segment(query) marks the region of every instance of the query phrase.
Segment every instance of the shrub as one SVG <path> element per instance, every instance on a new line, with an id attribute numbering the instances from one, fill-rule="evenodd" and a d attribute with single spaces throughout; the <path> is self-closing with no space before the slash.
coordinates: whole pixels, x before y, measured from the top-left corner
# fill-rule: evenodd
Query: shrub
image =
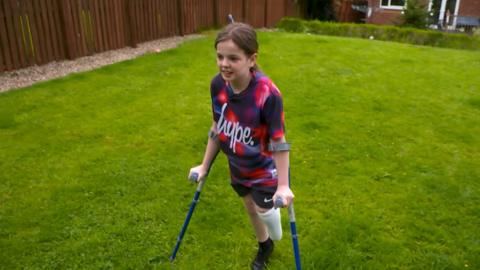
<path id="1" fill-rule="evenodd" d="M 476 28 L 473 32 L 474 37 L 475 36 L 479 36 L 480 38 L 480 28 Z"/>
<path id="2" fill-rule="evenodd" d="M 440 32 L 432 30 L 424 30 L 411 27 L 402 27 L 365 24 L 337 23 L 316 21 L 318 20 L 308 21 L 295 18 L 283 18 L 276 27 L 282 30 L 290 32 L 305 32 L 313 34 L 365 38 L 373 37 L 375 39 L 387 41 L 442 47 L 459 49 L 480 50 L 480 37 L 476 36 L 470 36 L 463 34 L 456 34 Z"/>
<path id="3" fill-rule="evenodd" d="M 285 30 L 283 31 L 291 32 L 302 33 L 306 31 L 305 21 L 299 19 L 286 17 L 282 19 L 277 26 L 279 28 Z"/>

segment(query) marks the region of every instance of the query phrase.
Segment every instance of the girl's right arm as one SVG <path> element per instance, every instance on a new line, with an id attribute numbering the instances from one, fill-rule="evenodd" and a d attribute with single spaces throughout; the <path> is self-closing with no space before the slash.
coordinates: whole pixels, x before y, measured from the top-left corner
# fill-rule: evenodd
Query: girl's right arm
<path id="1" fill-rule="evenodd" d="M 198 180 L 196 181 L 200 181 L 204 179 L 207 175 L 211 166 L 212 166 L 215 158 L 220 149 L 217 137 L 213 138 L 209 136 L 203 160 L 201 164 L 195 167 L 191 168 L 189 174 L 189 178 L 195 171 L 198 175 Z M 216 122 L 214 121 L 210 130 L 214 132 L 214 134 L 217 134 L 216 129 Z"/>

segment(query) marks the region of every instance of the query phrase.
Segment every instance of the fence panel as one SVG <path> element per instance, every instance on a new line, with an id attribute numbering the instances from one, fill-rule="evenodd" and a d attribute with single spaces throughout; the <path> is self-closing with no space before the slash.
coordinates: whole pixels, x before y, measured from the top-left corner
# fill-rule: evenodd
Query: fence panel
<path id="1" fill-rule="evenodd" d="M 42 6 L 40 17 L 42 24 L 42 30 L 41 30 L 44 35 L 39 36 L 40 40 L 39 43 L 46 45 L 44 50 L 45 54 L 44 56 L 47 63 L 54 60 L 64 59 L 62 57 L 61 59 L 59 40 L 62 40 L 63 34 L 57 32 L 57 30 L 55 26 L 56 24 L 53 13 L 55 12 L 53 2 L 52 0 L 44 0 L 40 1 L 41 8 Z M 39 1 L 37 0 L 28 0 L 31 1 Z"/>
<path id="2" fill-rule="evenodd" d="M 94 44 L 95 52 L 100 52 L 104 51 L 103 46 L 103 40 L 102 29 L 100 26 L 101 24 L 99 12 L 99 1 L 95 0 L 89 0 L 90 13 L 91 19 L 92 31 L 92 35 L 94 38 Z"/>
<path id="3" fill-rule="evenodd" d="M 6 14 L 4 6 L 0 4 L 0 71 L 8 70 L 13 69 L 13 65 L 11 57 L 12 55 L 10 52 L 10 47 L 7 35 L 6 16 Z"/>
<path id="4" fill-rule="evenodd" d="M 60 55 L 59 50 L 58 41 L 61 37 L 57 37 L 55 26 L 56 22 L 55 24 L 53 13 L 54 12 L 53 7 L 52 0 L 41 0 L 42 12 L 43 30 L 44 34 L 47 36 L 42 37 L 48 40 L 44 42 L 47 44 L 47 56 L 48 54 L 47 60 L 48 62 L 60 59 Z M 36 0 L 31 0 L 34 1 Z"/>
<path id="5" fill-rule="evenodd" d="M 143 34 L 141 39 L 140 42 L 144 42 L 150 40 L 149 36 L 150 28 L 149 30 L 150 25 L 149 21 L 150 17 L 148 11 L 148 5 L 147 5 L 149 0 L 141 0 L 140 2 L 140 6 L 139 13 L 141 17 L 138 19 L 140 19 L 142 34 Z"/>
<path id="6" fill-rule="evenodd" d="M 66 41 L 67 46 L 66 54 L 68 59 L 73 59 L 78 57 L 77 52 L 78 52 L 76 38 L 77 40 L 77 34 L 74 29 L 74 25 L 73 18 L 71 12 L 71 4 L 72 4 L 70 0 L 64 0 L 60 1 L 61 5 L 62 17 L 64 22 L 63 25 L 63 35 Z"/>
<path id="7" fill-rule="evenodd" d="M 27 66 L 32 65 L 35 63 L 34 55 L 33 50 L 31 34 L 30 28 L 28 22 L 28 15 L 26 15 L 27 11 L 27 3 L 24 1 L 20 1 L 19 3 L 18 1 L 20 11 L 19 16 L 20 23 L 19 27 L 21 31 L 22 37 L 22 44 L 24 48 L 26 63 Z"/>
<path id="8" fill-rule="evenodd" d="M 52 0 L 52 5 L 55 24 L 55 30 L 57 34 L 57 38 L 56 43 L 58 44 L 59 52 L 59 60 L 61 59 L 65 59 L 66 56 L 65 47 L 66 46 L 64 36 L 62 30 L 62 22 L 60 5 L 59 5 L 58 1 Z M 29 0 L 32 1 L 36 1 L 34 0 Z"/>
<path id="9" fill-rule="evenodd" d="M 12 57 L 13 68 L 21 68 L 21 62 L 19 58 L 23 55 L 20 50 L 19 45 L 17 41 L 20 36 L 18 32 L 17 28 L 14 23 L 18 18 L 15 18 L 15 13 L 16 7 L 14 6 L 12 1 L 3 1 L 6 16 L 5 16 L 7 32 L 9 46 Z"/>
<path id="10" fill-rule="evenodd" d="M 132 16 L 131 9 L 131 1 L 127 0 L 121 0 L 122 5 L 121 9 L 122 7 L 121 13 L 123 17 L 122 21 L 125 28 L 124 27 L 125 40 L 125 44 L 128 46 L 134 47 L 136 46 L 134 42 L 133 41 L 132 30 L 131 32 L 132 27 L 131 14 Z"/>
<path id="11" fill-rule="evenodd" d="M 86 32 L 85 19 L 85 11 L 86 7 L 84 5 L 84 0 L 75 0 L 72 4 L 73 9 L 72 10 L 72 15 L 74 23 L 75 30 L 77 34 L 77 38 L 76 41 L 78 45 L 79 51 L 77 52 L 79 56 L 81 56 L 88 55 L 87 40 Z"/>
<path id="12" fill-rule="evenodd" d="M 270 28 L 275 26 L 285 14 L 285 0 L 267 0 L 266 5 L 266 12 L 265 27 Z"/>
<path id="13" fill-rule="evenodd" d="M 108 5 L 107 4 L 107 0 L 100 0 L 99 6 L 97 7 L 99 8 L 100 22 L 99 26 L 102 30 L 103 42 L 103 51 L 107 51 L 111 49 L 112 47 L 110 35 L 110 31 L 108 19 L 107 14 Z"/>
<path id="14" fill-rule="evenodd" d="M 128 0 L 127 0 L 129 5 L 130 21 L 130 27 L 132 40 L 132 44 L 138 44 L 140 39 L 139 37 L 140 35 L 140 31 L 138 30 L 140 27 L 138 21 L 138 1 Z"/>
<path id="15" fill-rule="evenodd" d="M 57 23 L 55 22 L 54 15 L 55 10 L 54 9 L 53 0 L 46 0 L 45 5 L 45 16 L 47 21 L 47 25 L 46 26 L 48 30 L 51 43 L 52 47 L 52 57 L 55 61 L 56 60 L 60 59 L 60 51 L 58 43 L 59 37 L 57 37 L 57 34 L 55 26 Z"/>
<path id="16" fill-rule="evenodd" d="M 142 3 L 144 1 L 140 0 L 138 1 L 136 1 L 135 10 L 135 16 L 137 24 L 137 28 L 133 31 L 137 32 L 137 38 L 136 43 L 139 43 L 143 41 L 144 40 L 145 32 L 144 20 L 143 16 Z"/>
<path id="17" fill-rule="evenodd" d="M 0 0 L 0 71 L 11 70 L 61 59 L 72 59 L 105 51 L 130 46 L 134 47 L 139 43 L 164 37 L 194 33 L 203 28 L 226 25 L 227 15 L 232 14 L 236 20 L 248 23 L 255 27 L 273 27 L 284 15 L 293 16 L 298 15 L 298 7 L 295 0 Z"/>
<path id="18" fill-rule="evenodd" d="M 266 0 L 245 0 L 245 22 L 251 25 L 256 28 L 265 27 L 265 22 L 266 22 L 265 18 L 266 14 Z"/>
<path id="19" fill-rule="evenodd" d="M 28 36 L 28 42 L 27 46 L 30 53 L 29 58 L 29 64 L 32 65 L 39 62 L 39 57 L 37 52 L 39 45 L 38 37 L 35 20 L 34 19 L 34 15 L 31 3 L 31 1 L 22 1 L 22 8 L 24 17 L 24 21 L 26 30 L 26 36 Z"/>
<path id="20" fill-rule="evenodd" d="M 189 34 L 193 32 L 193 30 L 191 26 L 193 19 L 194 21 L 193 15 L 192 0 L 180 0 L 181 9 L 181 18 L 185 18 L 181 21 L 182 30 L 182 34 Z"/>
<path id="21" fill-rule="evenodd" d="M 45 38 L 43 31 L 42 22 L 39 8 L 36 8 L 36 5 L 38 5 L 38 1 L 27 1 L 27 15 L 30 23 L 30 27 L 33 40 L 34 47 L 35 59 L 38 64 L 42 64 L 48 62 L 46 49 L 45 46 L 45 42 L 43 42 L 42 37 Z"/>
<path id="22" fill-rule="evenodd" d="M 149 37 L 148 35 L 149 40 L 152 40 L 156 38 L 157 36 L 156 16 L 155 2 L 155 0 L 149 0 L 151 1 L 147 1 L 147 10 L 149 18 L 148 22 L 149 24 Z"/>
<path id="23" fill-rule="evenodd" d="M 299 7 L 296 2 L 298 0 L 285 0 L 285 12 L 284 16 L 293 17 L 295 17 L 299 16 Z"/>
<path id="24" fill-rule="evenodd" d="M 99 16 L 99 24 L 97 27 L 101 29 L 102 37 L 102 44 L 103 50 L 101 51 L 106 51 L 110 49 L 111 48 L 111 44 L 108 25 L 107 14 L 106 9 L 109 7 L 106 7 L 106 0 L 99 0 L 98 10 Z"/>
<path id="25" fill-rule="evenodd" d="M 110 7 L 107 9 L 108 13 L 108 17 L 110 22 L 110 32 L 112 40 L 112 45 L 113 43 L 112 49 L 117 49 L 121 47 L 119 36 L 119 32 L 118 28 L 119 26 L 119 22 L 115 20 L 117 15 L 116 12 L 116 4 L 117 0 L 109 0 Z"/>
<path id="26" fill-rule="evenodd" d="M 230 13 L 232 15 L 236 21 L 244 22 L 245 20 L 244 7 L 244 1 L 219 0 L 216 0 L 217 4 L 216 15 L 215 13 L 216 19 L 216 21 L 218 26 L 222 26 L 227 24 L 227 17 Z"/>
<path id="27" fill-rule="evenodd" d="M 17 40 L 18 49 L 20 54 L 20 61 L 21 67 L 25 67 L 29 65 L 28 62 L 28 56 L 26 42 L 25 30 L 23 20 L 23 16 L 24 12 L 22 2 L 15 0 L 11 0 L 12 4 L 12 7 L 14 7 L 14 23 Z"/>
<path id="28" fill-rule="evenodd" d="M 124 8 L 124 2 L 121 0 L 115 0 L 116 2 L 115 16 L 115 20 L 117 24 L 117 35 L 119 46 L 119 48 L 123 48 L 123 47 L 127 46 L 125 31 L 125 26 L 123 18 L 124 14 L 123 12 Z"/>
<path id="29" fill-rule="evenodd" d="M 157 19 L 157 15 L 156 17 L 157 11 L 156 0 L 152 0 L 148 1 L 150 5 L 149 10 L 151 30 L 151 35 L 150 40 L 156 39 L 159 37 Z"/>
<path id="30" fill-rule="evenodd" d="M 45 49 L 46 53 L 45 57 L 47 62 L 51 61 L 55 59 L 53 44 L 53 39 L 50 27 L 50 24 L 48 14 L 48 10 L 47 8 L 48 6 L 46 2 L 48 0 L 37 0 L 40 8 L 40 18 L 42 25 L 42 35 L 39 37 L 44 40 L 40 42 L 45 43 Z"/>
<path id="31" fill-rule="evenodd" d="M 181 35 L 181 31 L 179 27 L 179 21 L 178 14 L 179 16 L 178 4 L 174 1 L 166 0 L 162 0 L 163 4 L 165 7 L 164 11 L 162 8 L 162 16 L 167 23 L 168 27 L 168 31 L 165 33 L 170 36 L 177 35 Z"/>
<path id="32" fill-rule="evenodd" d="M 114 48 L 115 48 L 114 40 L 113 37 L 111 20 L 109 4 L 109 0 L 103 0 L 101 6 L 101 10 L 102 18 L 101 16 L 102 21 L 102 25 L 105 31 L 103 32 L 105 36 L 104 40 L 106 41 L 105 48 L 105 50 L 110 50 Z"/>
<path id="33" fill-rule="evenodd" d="M 184 34 L 189 34 L 194 33 L 200 29 L 213 26 L 214 22 L 214 2 L 211 0 L 180 0 L 180 4 L 181 14 L 180 16 L 182 23 L 180 23 L 182 30 L 181 32 Z"/>

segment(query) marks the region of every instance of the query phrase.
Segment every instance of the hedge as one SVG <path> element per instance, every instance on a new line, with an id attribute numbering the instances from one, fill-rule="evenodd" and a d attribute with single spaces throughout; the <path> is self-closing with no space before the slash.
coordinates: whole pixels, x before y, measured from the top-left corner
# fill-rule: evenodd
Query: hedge
<path id="1" fill-rule="evenodd" d="M 363 38 L 414 44 L 418 45 L 422 45 L 457 49 L 476 50 L 480 50 L 480 37 L 476 36 L 471 36 L 464 34 L 447 33 L 433 30 L 424 30 L 413 28 L 380 25 L 364 24 L 342 23 L 315 21 L 307 21 L 296 18 L 285 17 L 278 23 L 277 28 L 288 32 L 305 33 L 324 35 L 341 36 Z"/>

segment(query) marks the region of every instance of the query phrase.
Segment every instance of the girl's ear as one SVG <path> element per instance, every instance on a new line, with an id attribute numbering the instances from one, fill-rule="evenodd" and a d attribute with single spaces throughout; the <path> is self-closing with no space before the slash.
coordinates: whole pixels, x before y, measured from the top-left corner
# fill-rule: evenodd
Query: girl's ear
<path id="1" fill-rule="evenodd" d="M 251 63 L 249 63 L 250 67 L 251 68 L 255 66 L 258 54 L 256 53 L 252 54 L 249 58 L 249 62 Z"/>

